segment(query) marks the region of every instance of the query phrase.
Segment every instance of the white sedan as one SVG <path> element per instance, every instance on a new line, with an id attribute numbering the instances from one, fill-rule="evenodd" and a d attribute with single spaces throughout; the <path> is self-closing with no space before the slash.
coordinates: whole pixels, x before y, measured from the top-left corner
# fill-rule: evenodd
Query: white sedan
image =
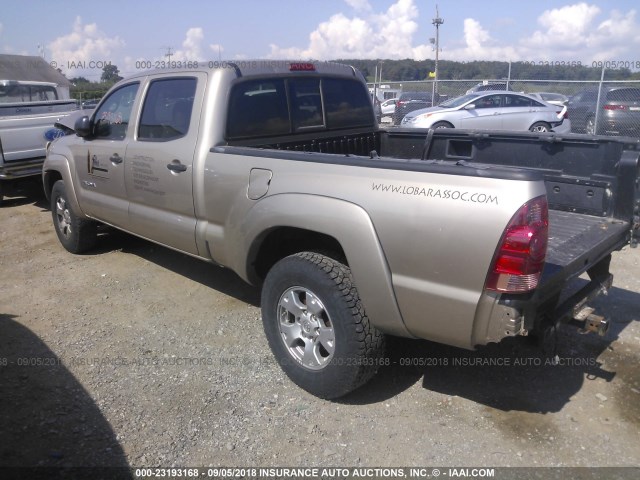
<path id="1" fill-rule="evenodd" d="M 489 91 L 472 93 L 449 100 L 437 106 L 416 110 L 407 114 L 401 122 L 401 127 L 416 128 L 452 128 L 531 131 L 536 132 L 547 132 L 551 131 L 563 134 L 571 132 L 571 125 L 567 113 L 567 108 L 542 102 L 527 95 L 502 91 Z"/>
<path id="2" fill-rule="evenodd" d="M 393 115 L 393 114 L 395 110 L 397 100 L 398 99 L 394 98 L 393 99 L 389 99 L 385 101 L 381 104 L 382 115 L 384 116 Z"/>

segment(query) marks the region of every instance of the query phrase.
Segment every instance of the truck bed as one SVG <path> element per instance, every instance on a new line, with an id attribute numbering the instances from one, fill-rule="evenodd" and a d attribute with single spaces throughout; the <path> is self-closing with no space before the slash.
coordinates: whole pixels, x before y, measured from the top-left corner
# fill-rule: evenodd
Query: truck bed
<path id="1" fill-rule="evenodd" d="M 613 251 L 618 249 L 628 242 L 629 223 L 607 217 L 600 217 L 565 211 L 549 210 L 549 240 L 546 264 L 541 281 L 541 289 L 552 289 L 557 282 L 563 282 L 572 277 L 581 273 L 588 267 L 595 264 Z"/>

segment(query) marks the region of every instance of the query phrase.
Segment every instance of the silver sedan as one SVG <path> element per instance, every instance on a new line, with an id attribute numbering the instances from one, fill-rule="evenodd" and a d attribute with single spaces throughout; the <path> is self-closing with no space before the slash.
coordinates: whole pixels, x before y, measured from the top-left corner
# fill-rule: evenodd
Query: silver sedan
<path id="1" fill-rule="evenodd" d="M 567 113 L 567 108 L 542 102 L 527 95 L 500 91 L 489 91 L 472 93 L 452 99 L 437 106 L 413 111 L 409 113 L 403 118 L 401 126 L 411 128 L 453 128 L 532 131 L 533 132 L 547 132 L 552 131 L 563 134 L 572 131 Z"/>

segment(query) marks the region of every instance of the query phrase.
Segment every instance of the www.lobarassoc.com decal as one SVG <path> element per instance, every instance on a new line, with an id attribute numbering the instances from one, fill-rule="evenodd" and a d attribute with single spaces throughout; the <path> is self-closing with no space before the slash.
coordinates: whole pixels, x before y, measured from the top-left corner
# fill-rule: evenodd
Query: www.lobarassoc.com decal
<path id="1" fill-rule="evenodd" d="M 428 188 L 420 186 L 399 185 L 379 183 L 372 183 L 372 190 L 381 192 L 398 194 L 410 196 L 419 196 L 433 198 L 449 199 L 457 201 L 486 204 L 493 204 L 498 205 L 498 197 L 484 193 L 445 189 L 435 188 Z"/>

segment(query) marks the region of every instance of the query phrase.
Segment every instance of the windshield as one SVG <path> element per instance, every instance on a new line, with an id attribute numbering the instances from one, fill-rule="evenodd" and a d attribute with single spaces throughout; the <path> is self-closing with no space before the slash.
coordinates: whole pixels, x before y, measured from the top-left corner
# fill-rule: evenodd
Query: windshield
<path id="1" fill-rule="evenodd" d="M 454 108 L 462 105 L 480 96 L 480 94 L 468 94 L 460 97 L 455 98 L 439 104 L 440 107 L 447 108 Z"/>

